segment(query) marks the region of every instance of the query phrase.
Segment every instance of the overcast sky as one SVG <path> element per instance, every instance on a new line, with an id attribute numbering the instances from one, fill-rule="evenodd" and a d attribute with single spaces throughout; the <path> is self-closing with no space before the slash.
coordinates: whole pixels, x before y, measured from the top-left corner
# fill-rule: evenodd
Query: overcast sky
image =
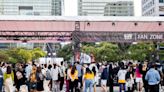
<path id="1" fill-rule="evenodd" d="M 77 9 L 78 11 L 77 6 L 77 0 L 64 0 L 65 7 L 64 11 L 65 9 L 64 15 L 67 16 L 77 16 Z M 141 0 L 134 0 L 134 7 L 135 5 L 134 10 L 134 15 L 137 16 L 141 16 Z"/>

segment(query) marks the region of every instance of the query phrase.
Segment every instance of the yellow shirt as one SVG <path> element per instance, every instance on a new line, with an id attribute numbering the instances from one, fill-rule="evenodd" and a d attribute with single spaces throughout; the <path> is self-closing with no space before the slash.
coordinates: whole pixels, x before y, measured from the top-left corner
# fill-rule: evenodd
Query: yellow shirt
<path id="1" fill-rule="evenodd" d="M 94 75 L 93 71 L 90 75 L 90 73 L 86 73 L 84 76 L 85 79 L 94 79 Z"/>
<path id="2" fill-rule="evenodd" d="M 118 80 L 118 83 L 126 83 L 126 81 L 124 80 Z"/>
<path id="3" fill-rule="evenodd" d="M 70 74 L 70 77 L 72 81 L 75 81 L 73 80 L 78 79 L 78 71 L 76 69 L 74 74 Z M 71 73 L 71 72 L 70 71 L 70 73 Z"/>

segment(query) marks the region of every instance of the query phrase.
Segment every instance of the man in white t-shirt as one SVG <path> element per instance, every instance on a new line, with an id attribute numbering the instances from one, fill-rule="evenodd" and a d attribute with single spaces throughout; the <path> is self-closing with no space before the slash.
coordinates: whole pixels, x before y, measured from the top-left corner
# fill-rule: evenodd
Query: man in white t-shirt
<path id="1" fill-rule="evenodd" d="M 58 79 L 59 81 L 58 76 L 60 72 L 60 69 L 59 68 L 55 63 L 53 67 L 51 70 L 52 84 L 52 91 L 55 92 L 60 92 L 59 89 L 59 84 Z"/>

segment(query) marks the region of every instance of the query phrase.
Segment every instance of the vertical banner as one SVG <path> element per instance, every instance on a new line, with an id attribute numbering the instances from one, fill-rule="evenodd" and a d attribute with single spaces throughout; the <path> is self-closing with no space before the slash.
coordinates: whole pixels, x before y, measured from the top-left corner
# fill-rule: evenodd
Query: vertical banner
<path id="1" fill-rule="evenodd" d="M 91 63 L 95 63 L 95 57 L 93 53 L 92 52 L 90 56 L 91 58 Z"/>
<path id="2" fill-rule="evenodd" d="M 78 52 L 75 52 L 75 62 L 80 62 L 80 52 L 76 51 Z"/>

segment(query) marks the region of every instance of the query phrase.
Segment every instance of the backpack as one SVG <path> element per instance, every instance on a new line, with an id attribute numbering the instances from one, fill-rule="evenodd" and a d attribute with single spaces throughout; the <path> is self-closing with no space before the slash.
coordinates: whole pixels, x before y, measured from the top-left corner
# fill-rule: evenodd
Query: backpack
<path id="1" fill-rule="evenodd" d="M 19 71 L 17 71 L 16 74 L 16 76 L 18 80 L 22 78 L 23 78 L 23 76 L 21 72 Z"/>
<path id="2" fill-rule="evenodd" d="M 101 75 L 101 79 L 108 79 L 108 73 L 107 68 L 104 68 L 102 74 Z"/>
<path id="3" fill-rule="evenodd" d="M 46 73 L 46 80 L 51 80 L 52 78 L 49 70 L 47 70 Z"/>
<path id="4" fill-rule="evenodd" d="M 125 76 L 125 78 L 126 80 L 130 78 L 130 72 L 127 72 Z"/>

